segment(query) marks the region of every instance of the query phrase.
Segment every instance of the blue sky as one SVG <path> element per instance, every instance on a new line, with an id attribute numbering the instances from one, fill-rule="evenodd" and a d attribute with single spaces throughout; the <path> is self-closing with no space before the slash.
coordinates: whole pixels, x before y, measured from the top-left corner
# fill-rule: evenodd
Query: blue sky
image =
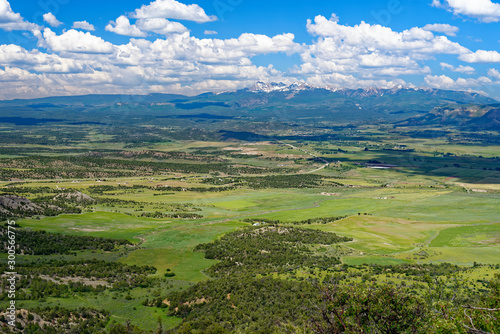
<path id="1" fill-rule="evenodd" d="M 121 1 L 73 0 L 0 0 L 0 99 L 97 93 L 118 93 L 145 94 L 153 92 L 189 94 L 233 90 L 250 86 L 256 81 L 292 83 L 298 81 L 320 87 L 363 87 L 423 86 L 443 89 L 480 91 L 500 100 L 500 4 L 491 0 L 353 0 L 349 1 L 215 0 L 184 1 L 170 0 L 125 0 Z"/>

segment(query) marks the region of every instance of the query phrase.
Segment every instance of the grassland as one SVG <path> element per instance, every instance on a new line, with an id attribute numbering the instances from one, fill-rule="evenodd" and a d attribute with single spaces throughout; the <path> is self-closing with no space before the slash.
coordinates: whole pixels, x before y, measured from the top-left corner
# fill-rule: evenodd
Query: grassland
<path id="1" fill-rule="evenodd" d="M 134 288 L 127 293 L 107 290 L 99 295 L 77 294 L 70 298 L 48 298 L 44 301 L 22 301 L 20 306 L 29 308 L 39 305 L 61 306 L 70 308 L 97 305 L 111 312 L 113 321 L 125 323 L 127 319 L 144 330 L 153 331 L 160 316 L 165 328 L 173 328 L 181 322 L 179 318 L 167 316 L 162 308 L 144 306 L 142 302 L 146 298 L 163 296 L 195 283 L 210 280 L 205 271 L 219 261 L 206 259 L 203 253 L 193 251 L 197 245 L 213 241 L 248 224 L 244 219 L 271 220 L 286 223 L 314 218 L 347 216 L 340 220 L 326 224 L 307 224 L 301 227 L 336 233 L 354 240 L 342 245 L 343 255 L 341 261 L 348 265 L 370 264 L 433 263 L 447 262 L 470 267 L 475 263 L 500 264 L 500 173 L 498 169 L 498 145 L 449 145 L 445 139 L 429 139 L 390 134 L 367 127 L 359 130 L 358 135 L 371 138 L 363 140 L 342 139 L 329 141 L 235 142 L 230 141 L 168 140 L 127 147 L 126 142 L 114 142 L 114 136 L 100 134 L 98 130 L 89 135 L 90 140 L 69 145 L 19 145 L 23 150 L 32 149 L 31 153 L 0 155 L 5 161 L 24 156 L 72 156 L 77 166 L 79 153 L 68 153 L 75 148 L 96 151 L 114 150 L 130 152 L 183 153 L 197 152 L 199 161 L 175 161 L 188 164 L 205 164 L 210 159 L 222 159 L 226 165 L 260 167 L 260 172 L 243 176 L 293 175 L 314 170 L 323 164 L 313 159 L 306 151 L 328 160 L 329 166 L 315 173 L 324 177 L 324 182 L 316 187 L 253 188 L 232 182 L 240 175 L 214 171 L 206 172 L 154 170 L 147 176 L 52 179 L 38 179 L 34 171 L 26 180 L 0 180 L 0 188 L 10 194 L 22 188 L 18 194 L 35 201 L 43 196 L 49 198 L 65 192 L 78 191 L 95 197 L 98 201 L 82 206 L 82 214 L 61 214 L 53 216 L 14 217 L 22 227 L 56 233 L 130 240 L 134 246 L 120 252 L 78 252 L 77 258 L 116 261 L 129 265 L 146 265 L 155 267 L 158 271 L 150 277 L 162 282 L 153 288 Z M 177 218 L 148 218 L 144 216 L 158 211 L 169 212 L 183 205 L 193 209 L 199 219 Z M 132 159 L 140 173 L 162 159 L 147 156 Z M 72 254 L 31 257 L 22 257 L 22 261 L 74 258 Z M 483 279 L 493 271 L 479 268 L 470 273 L 471 280 Z M 369 164 L 393 165 L 385 169 L 370 168 Z M 101 185 L 110 187 L 98 193 L 91 192 Z M 167 269 L 176 274 L 173 278 L 164 278 Z M 221 184 L 207 184 L 206 179 L 213 179 Z M 38 171 L 50 168 L 42 165 L 32 169 Z M 316 245 L 327 253 L 337 251 Z M 36 152 L 40 148 L 49 149 L 54 152 Z M 286 147 L 285 142 L 297 148 Z"/>
<path id="2" fill-rule="evenodd" d="M 150 307 L 146 307 L 142 305 L 142 301 L 153 296 L 158 296 L 180 288 L 184 288 L 189 285 L 184 282 L 173 282 L 168 284 L 165 284 L 155 290 L 137 288 L 130 292 L 132 298 L 129 299 L 123 294 L 112 293 L 107 291 L 98 295 L 75 295 L 75 298 L 49 298 L 45 301 L 22 301 L 18 306 L 22 308 L 46 307 L 47 306 L 53 307 L 57 306 L 72 309 L 80 307 L 97 308 L 109 311 L 112 315 L 112 321 L 119 323 L 124 323 L 129 319 L 133 325 L 148 331 L 153 331 L 157 328 L 158 318 L 161 318 L 163 323 L 166 328 L 170 328 L 177 325 L 181 322 L 181 318 L 166 316 L 162 308 Z"/>

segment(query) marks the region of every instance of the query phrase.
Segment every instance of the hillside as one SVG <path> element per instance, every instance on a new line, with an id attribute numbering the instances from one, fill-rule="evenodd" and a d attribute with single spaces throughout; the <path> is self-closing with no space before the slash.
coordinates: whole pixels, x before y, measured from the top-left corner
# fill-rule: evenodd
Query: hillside
<path id="1" fill-rule="evenodd" d="M 466 105 L 452 104 L 441 107 L 437 107 L 427 114 L 423 116 L 411 118 L 400 123 L 397 125 L 410 126 L 424 126 L 428 125 L 437 126 L 457 126 L 463 129 L 470 130 L 479 129 L 500 131 L 500 104 L 480 105 Z"/>

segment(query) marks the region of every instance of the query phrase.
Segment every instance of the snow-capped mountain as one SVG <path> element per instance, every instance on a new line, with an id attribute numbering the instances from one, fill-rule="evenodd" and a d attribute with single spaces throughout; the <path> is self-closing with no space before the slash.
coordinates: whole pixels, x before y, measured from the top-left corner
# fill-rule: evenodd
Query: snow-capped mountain
<path id="1" fill-rule="evenodd" d="M 296 82 L 290 85 L 285 84 L 280 82 L 281 83 L 270 82 L 272 83 L 258 82 L 252 86 L 243 90 L 253 92 L 263 92 L 268 93 L 278 91 L 284 92 L 289 91 L 299 91 L 304 90 L 315 89 L 320 88 L 314 86 L 308 85 L 302 82 Z"/>
<path id="2" fill-rule="evenodd" d="M 268 83 L 259 81 L 252 86 L 248 88 L 241 90 L 242 91 L 257 93 L 286 92 L 316 90 L 328 90 L 328 91 L 351 97 L 368 97 L 373 96 L 396 95 L 405 92 L 419 92 L 429 94 L 437 94 L 444 91 L 427 87 L 405 86 L 400 85 L 389 88 L 384 88 L 372 87 L 353 89 L 341 87 L 325 86 L 323 87 L 310 85 L 303 82 L 295 82 L 288 85 L 281 82 L 274 82 Z M 482 95 L 480 92 L 468 91 L 466 92 L 461 92 L 471 96 Z"/>

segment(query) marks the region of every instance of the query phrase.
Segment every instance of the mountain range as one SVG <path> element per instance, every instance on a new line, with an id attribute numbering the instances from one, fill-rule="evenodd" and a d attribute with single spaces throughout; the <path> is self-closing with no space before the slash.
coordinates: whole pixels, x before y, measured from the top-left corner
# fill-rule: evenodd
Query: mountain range
<path id="1" fill-rule="evenodd" d="M 126 112 L 132 115 L 191 115 L 200 113 L 228 117 L 250 117 L 260 119 L 275 119 L 306 122 L 331 121 L 341 124 L 349 124 L 383 122 L 396 123 L 400 125 L 434 125 L 441 124 L 461 126 L 465 125 L 485 129 L 498 129 L 498 110 L 499 102 L 477 92 L 467 91 L 455 91 L 427 88 L 398 86 L 389 89 L 377 88 L 353 89 L 329 87 L 318 87 L 300 83 L 287 84 L 257 82 L 253 86 L 236 91 L 217 93 L 207 93 L 196 96 L 187 96 L 171 94 L 127 95 L 95 95 L 52 97 L 24 100 L 16 100 L 0 101 L 0 116 L 14 115 L 24 117 L 35 117 L 39 114 L 57 116 L 58 111 L 64 111 L 68 116 L 68 109 L 78 119 L 79 112 L 110 113 Z"/>

